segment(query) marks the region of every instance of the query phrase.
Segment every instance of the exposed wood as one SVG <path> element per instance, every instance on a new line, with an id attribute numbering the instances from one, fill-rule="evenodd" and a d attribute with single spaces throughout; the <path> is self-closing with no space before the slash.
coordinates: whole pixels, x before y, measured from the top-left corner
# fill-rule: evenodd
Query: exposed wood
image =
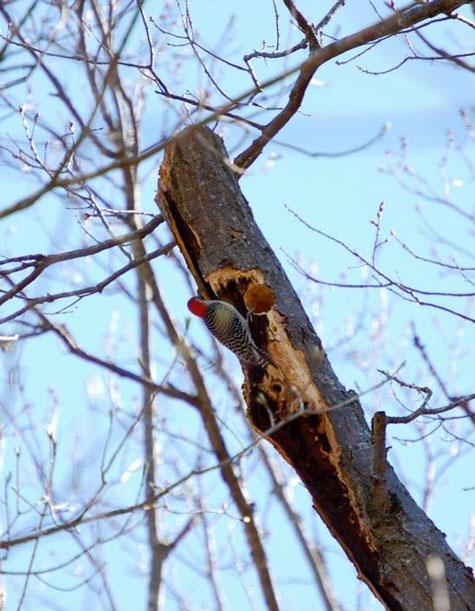
<path id="1" fill-rule="evenodd" d="M 252 318 L 252 330 L 257 343 L 268 352 L 275 366 L 269 366 L 267 373 L 253 369 L 245 372 L 244 394 L 248 408 L 248 416 L 256 430 L 263 431 L 303 409 L 322 413 L 299 416 L 275 431 L 269 439 L 277 450 L 296 470 L 312 497 L 314 506 L 357 569 L 359 575 L 389 609 L 406 611 L 432 609 L 432 586 L 426 567 L 428 557 L 440 557 L 444 562 L 452 611 L 474 609 L 475 587 L 471 570 L 463 565 L 446 543 L 444 536 L 412 499 L 389 465 L 384 470 L 384 478 L 377 477 L 377 484 L 386 483 L 388 502 L 380 503 L 381 493 L 376 496 L 371 435 L 355 392 L 346 390 L 338 380 L 293 288 L 276 257 L 255 222 L 250 207 L 240 190 L 222 140 L 206 128 L 187 128 L 167 149 L 161 169 L 158 202 L 203 296 L 229 300 L 245 315 L 243 296 L 249 284 L 265 284 L 275 293 L 276 303 L 268 313 Z"/>

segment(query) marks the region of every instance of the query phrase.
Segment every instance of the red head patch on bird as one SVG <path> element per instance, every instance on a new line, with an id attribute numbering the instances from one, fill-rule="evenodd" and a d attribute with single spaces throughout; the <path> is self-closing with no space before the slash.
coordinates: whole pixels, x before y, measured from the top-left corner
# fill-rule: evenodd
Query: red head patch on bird
<path id="1" fill-rule="evenodd" d="M 203 300 L 199 299 L 195 297 L 193 297 L 188 300 L 187 306 L 190 312 L 195 315 L 202 318 L 206 315 L 208 308 L 208 304 Z"/>

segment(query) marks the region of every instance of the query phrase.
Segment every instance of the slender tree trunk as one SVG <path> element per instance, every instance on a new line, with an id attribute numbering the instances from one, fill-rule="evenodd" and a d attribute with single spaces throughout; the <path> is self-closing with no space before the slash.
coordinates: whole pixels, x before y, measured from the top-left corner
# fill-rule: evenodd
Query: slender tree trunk
<path id="1" fill-rule="evenodd" d="M 412 499 L 391 468 L 387 466 L 382 494 L 381 483 L 373 472 L 373 444 L 360 404 L 354 392 L 346 390 L 338 380 L 297 296 L 279 262 L 257 226 L 249 206 L 241 192 L 222 141 L 207 128 L 188 128 L 168 147 L 161 167 L 158 201 L 203 297 L 227 299 L 245 314 L 244 295 L 250 284 L 266 285 L 275 293 L 276 305 L 264 316 L 252 317 L 252 332 L 259 345 L 269 353 L 273 363 L 266 372 L 254 368 L 245 372 L 244 394 L 248 408 L 248 418 L 259 432 L 275 427 L 268 439 L 282 456 L 293 466 L 311 495 L 315 508 L 357 569 L 359 577 L 367 583 L 377 598 L 391 610 L 420 610 L 433 608 L 433 584 L 427 570 L 427 562 L 432 557 L 441 559 L 445 568 L 446 584 L 452 611 L 467 611 L 475 607 L 475 586 L 472 572 L 457 557 L 447 544 L 444 536 Z"/>

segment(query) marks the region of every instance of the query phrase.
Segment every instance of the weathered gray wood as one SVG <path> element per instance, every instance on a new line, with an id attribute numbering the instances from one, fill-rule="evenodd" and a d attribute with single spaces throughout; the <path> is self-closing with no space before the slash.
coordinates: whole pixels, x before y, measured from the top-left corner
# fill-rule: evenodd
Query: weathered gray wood
<path id="1" fill-rule="evenodd" d="M 428 556 L 438 556 L 444 561 L 452 611 L 475 609 L 475 588 L 472 571 L 460 561 L 446 543 L 445 537 L 416 504 L 389 466 L 387 473 L 387 502 L 381 503 L 372 474 L 372 453 L 371 436 L 359 402 L 352 391 L 346 391 L 337 378 L 292 286 L 276 257 L 254 221 L 251 209 L 241 192 L 222 140 L 206 128 L 186 129 L 167 149 L 161 168 L 158 202 L 203 296 L 231 300 L 244 314 L 243 295 L 250 282 L 266 284 L 275 292 L 276 304 L 265 316 L 253 317 L 253 335 L 275 364 L 265 375 L 258 371 L 247 371 L 244 393 L 251 422 L 260 431 L 291 416 L 300 408 L 323 412 L 344 402 L 343 407 L 323 413 L 298 417 L 273 433 L 269 439 L 281 454 L 296 470 L 312 497 L 314 506 L 357 569 L 359 575 L 390 610 L 419 611 L 432 608 L 432 590 L 426 567 Z"/>

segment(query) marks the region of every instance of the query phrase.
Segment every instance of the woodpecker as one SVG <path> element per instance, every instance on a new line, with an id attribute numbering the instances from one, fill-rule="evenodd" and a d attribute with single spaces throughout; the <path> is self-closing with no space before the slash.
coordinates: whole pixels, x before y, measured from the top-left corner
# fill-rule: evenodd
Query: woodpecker
<path id="1" fill-rule="evenodd" d="M 203 319 L 204 322 L 209 330 L 219 342 L 232 351 L 242 362 L 260 366 L 264 368 L 271 362 L 268 356 L 261 349 L 257 347 L 252 337 L 247 320 L 240 314 L 234 306 L 229 303 L 218 300 L 202 300 L 192 296 L 187 305 L 191 313 Z"/>

